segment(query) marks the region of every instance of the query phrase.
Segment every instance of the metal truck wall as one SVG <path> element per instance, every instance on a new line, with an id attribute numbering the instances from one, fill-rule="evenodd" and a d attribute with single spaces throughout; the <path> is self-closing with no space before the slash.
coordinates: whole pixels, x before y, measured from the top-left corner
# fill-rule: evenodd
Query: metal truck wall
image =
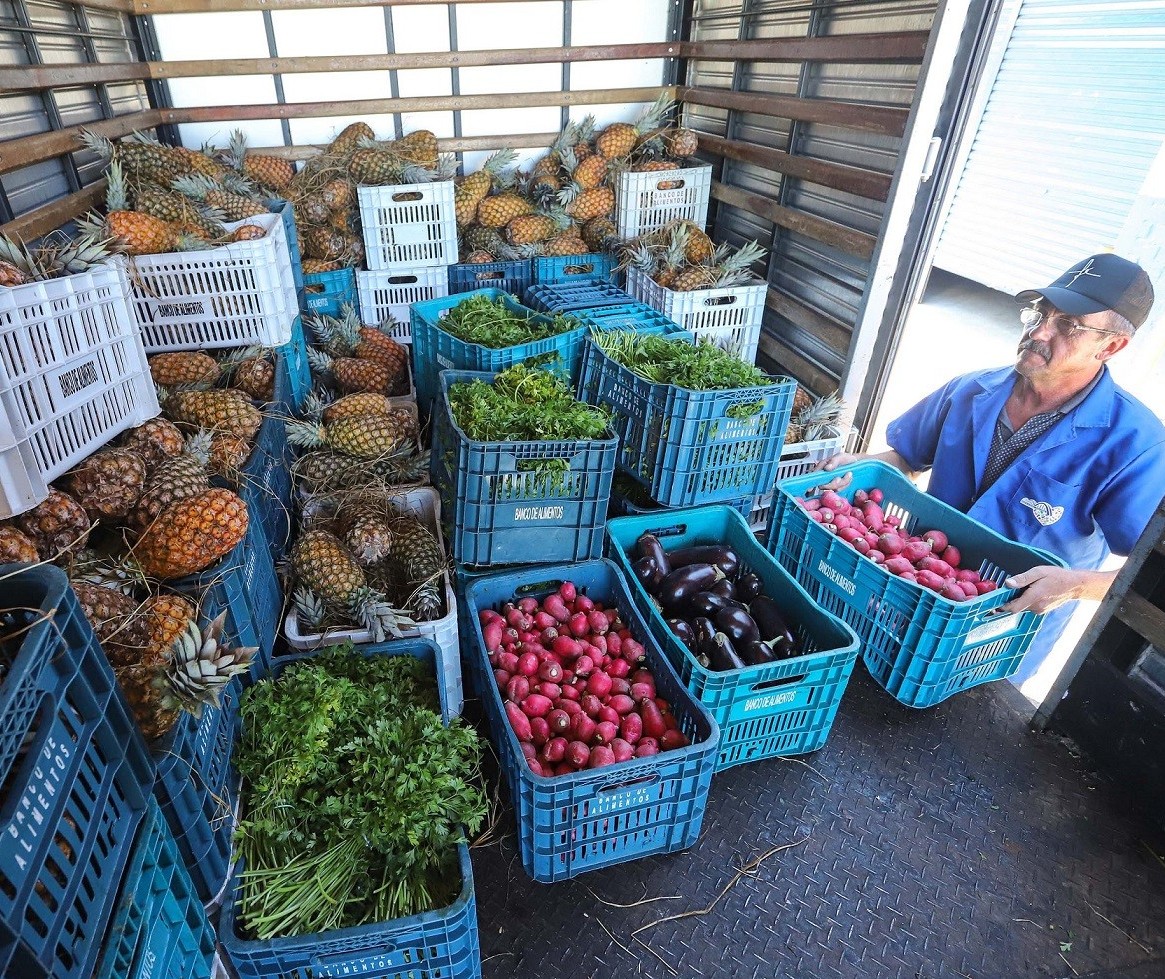
<path id="1" fill-rule="evenodd" d="M 946 222 L 934 262 L 939 267 L 1008 293 L 1049 279 L 1082 255 L 1113 247 L 1165 135 L 1165 3 L 1080 0 L 1023 0 Z"/>

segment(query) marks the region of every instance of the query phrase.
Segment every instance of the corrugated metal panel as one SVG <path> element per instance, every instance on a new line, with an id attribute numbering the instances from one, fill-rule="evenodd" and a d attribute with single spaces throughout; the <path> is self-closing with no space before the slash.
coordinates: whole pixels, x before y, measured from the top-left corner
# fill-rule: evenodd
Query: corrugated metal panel
<path id="1" fill-rule="evenodd" d="M 934 257 L 939 267 L 1008 293 L 1048 281 L 1079 257 L 1113 246 L 1165 134 L 1165 3 L 1140 0 L 1023 0 Z"/>

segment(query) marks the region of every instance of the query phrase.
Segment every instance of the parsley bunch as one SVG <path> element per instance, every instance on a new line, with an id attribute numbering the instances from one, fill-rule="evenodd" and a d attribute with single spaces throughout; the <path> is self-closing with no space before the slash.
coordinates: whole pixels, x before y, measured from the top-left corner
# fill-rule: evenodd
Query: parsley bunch
<path id="1" fill-rule="evenodd" d="M 245 809 L 235 837 L 243 861 L 241 918 L 249 933 L 260 939 L 307 934 L 402 917 L 451 903 L 460 888 L 455 845 L 464 839 L 464 827 L 476 833 L 487 811 L 479 782 L 480 746 L 476 734 L 457 719 L 447 728 L 439 718 L 435 682 L 428 667 L 411 657 L 360 656 L 348 645 L 289 666 L 278 679 L 261 681 L 248 690 L 242 704 L 243 733 L 236 761 L 245 785 Z"/>
<path id="2" fill-rule="evenodd" d="M 648 380 L 659 383 L 668 383 L 693 391 L 724 390 L 772 385 L 777 382 L 758 368 L 745 362 L 711 342 L 700 342 L 694 345 L 683 340 L 629 331 L 593 331 L 592 339 L 607 356 Z"/>
<path id="3" fill-rule="evenodd" d="M 463 300 L 451 309 L 441 321 L 441 328 L 459 339 L 494 349 L 501 349 L 540 340 L 579 328 L 578 320 L 559 314 L 554 316 L 547 322 L 541 321 L 533 311 L 526 311 L 524 315 L 507 308 L 503 298 L 492 300 L 482 294 Z"/>

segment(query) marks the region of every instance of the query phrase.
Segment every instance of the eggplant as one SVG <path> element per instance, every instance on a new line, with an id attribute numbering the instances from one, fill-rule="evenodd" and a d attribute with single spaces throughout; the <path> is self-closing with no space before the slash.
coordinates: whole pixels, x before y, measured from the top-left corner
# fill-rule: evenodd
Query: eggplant
<path id="1" fill-rule="evenodd" d="M 711 669 L 711 664 L 709 658 L 703 654 L 697 654 L 696 657 L 697 662 L 705 669 Z"/>
<path id="2" fill-rule="evenodd" d="M 735 575 L 740 565 L 739 556 L 727 545 L 697 545 L 676 549 L 667 554 L 672 568 L 680 568 L 700 564 L 711 564 L 719 568 L 728 578 Z"/>
<path id="3" fill-rule="evenodd" d="M 690 623 L 682 619 L 670 618 L 666 620 L 668 626 L 673 633 L 690 650 L 694 652 L 696 646 L 695 633 Z"/>
<path id="4" fill-rule="evenodd" d="M 632 569 L 636 578 L 650 594 L 655 594 L 663 580 L 664 575 L 653 557 L 643 557 L 636 560 L 632 565 Z"/>
<path id="5" fill-rule="evenodd" d="M 673 570 L 665 576 L 659 587 L 657 597 L 663 608 L 674 608 L 686 600 L 709 587 L 722 577 L 721 572 L 711 564 L 695 564 Z"/>
<path id="6" fill-rule="evenodd" d="M 749 607 L 751 615 L 759 629 L 761 638 L 767 641 L 778 639 L 784 639 L 789 646 L 796 646 L 796 641 L 783 616 L 776 602 L 767 596 L 759 595 L 751 602 Z"/>
<path id="7" fill-rule="evenodd" d="M 799 646 L 795 641 L 791 641 L 786 637 L 781 636 L 772 641 L 771 645 L 775 657 L 779 660 L 785 660 L 795 658 L 801 655 L 801 651 Z"/>
<path id="8" fill-rule="evenodd" d="M 690 621 L 695 636 L 696 648 L 697 653 L 708 658 L 713 647 L 716 629 L 712 620 L 706 617 L 697 617 Z"/>
<path id="9" fill-rule="evenodd" d="M 684 604 L 684 609 L 689 615 L 704 616 L 714 619 L 717 613 L 724 609 L 732 608 L 746 611 L 746 606 L 732 599 L 725 598 L 711 591 L 701 591 L 687 600 Z"/>
<path id="10" fill-rule="evenodd" d="M 750 602 L 760 594 L 763 588 L 761 580 L 755 573 L 747 572 L 738 577 L 735 583 L 736 596 L 730 596 L 747 603 Z"/>
<path id="11" fill-rule="evenodd" d="M 712 586 L 708 591 L 712 593 L 731 600 L 738 600 L 737 590 L 733 582 L 726 577 Z"/>
<path id="12" fill-rule="evenodd" d="M 670 562 L 662 545 L 656 536 L 645 532 L 636 540 L 635 551 L 637 558 L 651 558 L 659 569 L 661 578 L 666 576 L 673 570 L 673 566 Z"/>
<path id="13" fill-rule="evenodd" d="M 745 668 L 746 664 L 737 653 L 729 637 L 721 632 L 716 632 L 713 643 L 713 650 L 709 655 L 712 670 L 725 671 Z"/>
<path id="14" fill-rule="evenodd" d="M 739 654 L 745 663 L 750 666 L 758 666 L 770 664 L 777 661 L 778 657 L 770 645 L 761 640 L 757 639 L 740 643 L 737 648 Z"/>
<path id="15" fill-rule="evenodd" d="M 760 639 L 759 627 L 748 612 L 740 609 L 730 608 L 724 608 L 717 613 L 714 620 L 717 629 L 725 634 L 735 643 L 740 643 Z"/>

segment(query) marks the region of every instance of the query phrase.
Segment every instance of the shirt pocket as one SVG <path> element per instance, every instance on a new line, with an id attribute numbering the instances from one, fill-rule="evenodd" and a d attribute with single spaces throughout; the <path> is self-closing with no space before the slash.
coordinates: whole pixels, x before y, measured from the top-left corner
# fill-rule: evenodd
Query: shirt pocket
<path id="1" fill-rule="evenodd" d="M 1021 479 L 1009 503 L 1009 521 L 1016 530 L 1016 540 L 1045 549 L 1062 556 L 1073 551 L 1072 543 L 1078 543 L 1093 533 L 1093 521 L 1087 509 L 1087 490 L 1084 485 L 1067 483 L 1032 468 Z"/>

